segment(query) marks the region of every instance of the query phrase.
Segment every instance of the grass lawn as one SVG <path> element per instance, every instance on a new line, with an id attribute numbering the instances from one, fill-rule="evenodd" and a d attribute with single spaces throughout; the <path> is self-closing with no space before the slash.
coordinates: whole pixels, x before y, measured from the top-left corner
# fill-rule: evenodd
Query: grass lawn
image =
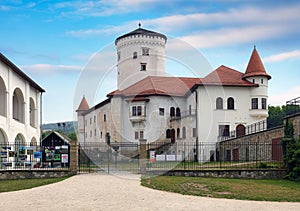
<path id="1" fill-rule="evenodd" d="M 277 201 L 300 202 L 300 182 L 296 182 L 285 180 L 256 180 L 215 178 L 190 177 L 158 176 L 149 178 L 143 177 L 141 183 L 142 185 L 150 188 L 178 193 L 188 195 L 203 196 L 207 197 L 235 199 L 265 201 Z"/>
<path id="2" fill-rule="evenodd" d="M 20 190 L 33 188 L 36 187 L 54 183 L 59 182 L 68 178 L 70 177 L 60 177 L 60 178 L 34 179 L 30 179 L 12 180 L 0 180 L 0 193 L 3 192 L 7 192 Z"/>

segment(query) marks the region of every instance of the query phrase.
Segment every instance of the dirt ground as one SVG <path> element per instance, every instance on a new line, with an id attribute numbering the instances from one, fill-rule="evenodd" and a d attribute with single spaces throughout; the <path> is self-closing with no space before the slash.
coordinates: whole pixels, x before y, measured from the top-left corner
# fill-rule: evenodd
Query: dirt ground
<path id="1" fill-rule="evenodd" d="M 255 211 L 266 210 L 279 211 L 289 210 L 293 211 L 300 210 L 300 203 L 264 202 L 235 200 L 223 199 L 218 199 L 203 197 L 189 196 L 149 189 L 140 185 L 139 175 L 109 175 L 102 173 L 96 174 L 83 174 L 75 176 L 61 182 L 26 190 L 4 193 L 0 193 L 0 210 L 170 210 L 211 210 L 216 211 L 220 210 L 224 211 L 237 210 L 235 211 L 248 210 Z"/>

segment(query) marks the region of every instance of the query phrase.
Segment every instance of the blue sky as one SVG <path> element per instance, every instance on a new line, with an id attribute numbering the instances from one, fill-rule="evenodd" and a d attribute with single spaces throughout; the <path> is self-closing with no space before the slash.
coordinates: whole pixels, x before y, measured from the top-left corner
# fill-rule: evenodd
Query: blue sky
<path id="1" fill-rule="evenodd" d="M 197 0 L 187 1 L 165 0 L 146 0 L 62 1 L 43 0 L 39 1 L 1 0 L 0 5 L 1 30 L 0 37 L 0 51 L 47 91 L 43 96 L 43 123 L 74 120 L 74 109 L 73 102 L 77 103 L 78 99 L 74 99 L 74 94 L 82 72 L 90 60 L 91 56 L 108 48 L 114 51 L 113 44 L 116 38 L 121 35 L 137 28 L 138 23 L 142 22 L 142 27 L 163 33 L 169 37 L 174 37 L 188 43 L 200 52 L 214 68 L 224 64 L 243 73 L 255 44 L 267 71 L 272 77 L 269 86 L 269 105 L 284 105 L 286 100 L 300 96 L 299 72 L 300 62 L 300 5 L 299 1 L 254 0 L 250 1 L 242 0 Z M 98 88 L 96 98 L 89 99 L 89 104 L 93 105 L 103 99 L 103 94 L 114 89 L 115 83 L 113 70 L 110 75 Z M 179 68 L 171 62 L 167 62 L 167 71 L 173 75 L 182 75 L 191 76 L 190 72 Z"/>

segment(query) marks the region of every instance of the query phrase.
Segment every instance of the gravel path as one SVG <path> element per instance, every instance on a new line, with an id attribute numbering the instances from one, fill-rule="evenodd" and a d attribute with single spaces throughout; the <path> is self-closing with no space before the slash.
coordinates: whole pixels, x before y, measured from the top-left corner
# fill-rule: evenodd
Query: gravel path
<path id="1" fill-rule="evenodd" d="M 289 210 L 293 211 L 300 210 L 300 203 L 243 201 L 239 200 L 218 199 L 183 195 L 154 190 L 141 186 L 139 177 L 132 175 L 123 176 L 100 174 L 82 174 L 70 178 L 61 182 L 31 189 L 14 192 L 0 193 L 0 210 L 170 210 L 211 210 L 216 211 L 220 210 L 224 211 L 234 210 L 238 211 L 245 210 L 254 210 L 258 211 L 263 210 L 281 210 L 279 211 Z"/>

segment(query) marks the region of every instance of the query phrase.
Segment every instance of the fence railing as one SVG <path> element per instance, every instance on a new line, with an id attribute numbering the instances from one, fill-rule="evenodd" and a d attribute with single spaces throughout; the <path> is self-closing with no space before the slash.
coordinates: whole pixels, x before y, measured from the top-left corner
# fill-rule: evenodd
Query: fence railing
<path id="1" fill-rule="evenodd" d="M 269 142 L 255 143 L 241 143 L 239 144 L 222 142 L 220 143 L 168 143 L 165 145 L 161 145 L 156 148 L 152 143 L 148 144 L 148 164 L 147 166 L 148 170 L 161 170 L 165 171 L 172 170 L 206 170 L 229 169 L 260 169 L 264 168 L 273 169 L 283 169 L 283 156 L 281 144 L 273 144 Z"/>
<path id="2" fill-rule="evenodd" d="M 293 99 L 286 102 L 286 114 L 287 116 L 290 115 L 297 113 L 299 113 L 300 111 L 300 97 Z"/>
<path id="3" fill-rule="evenodd" d="M 68 150 L 61 147 L 48 147 L 36 145 L 22 144 L 21 145 L 15 144 L 11 144 L 7 143 L 5 144 L 0 144 L 0 169 L 9 170 L 35 169 L 62 169 L 64 170 L 69 168 L 69 155 Z"/>
<path id="4" fill-rule="evenodd" d="M 264 131 L 268 129 L 267 124 L 267 120 L 262 120 L 264 121 L 257 122 L 247 126 L 244 128 L 237 130 L 233 130 L 231 131 L 227 134 L 223 136 L 218 136 L 218 141 L 224 141 L 247 135 L 253 134 L 255 133 Z"/>

